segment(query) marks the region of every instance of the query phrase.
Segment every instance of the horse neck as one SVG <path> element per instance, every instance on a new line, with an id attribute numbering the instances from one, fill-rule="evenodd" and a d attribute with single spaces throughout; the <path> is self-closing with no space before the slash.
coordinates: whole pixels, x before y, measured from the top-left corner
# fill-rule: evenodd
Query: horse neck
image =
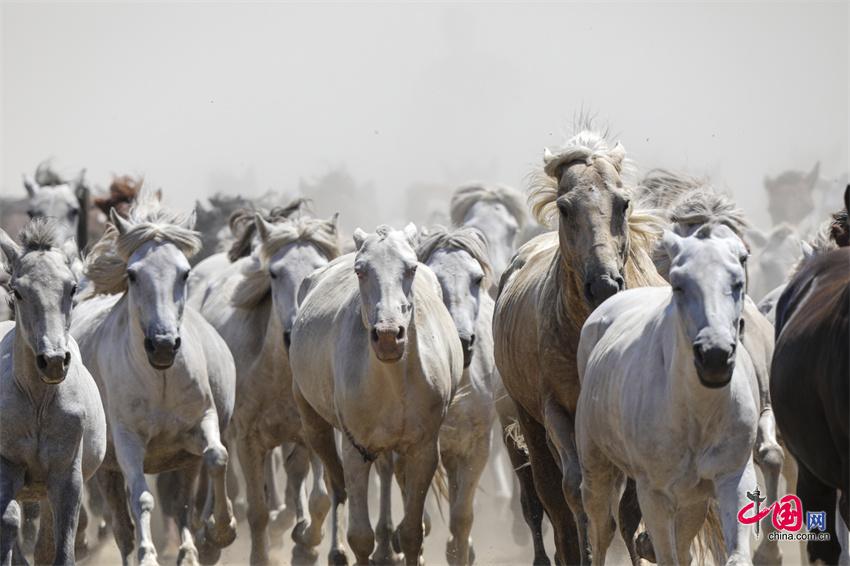
<path id="1" fill-rule="evenodd" d="M 260 351 L 260 355 L 264 361 L 268 362 L 276 366 L 284 366 L 289 367 L 289 363 L 288 354 L 284 346 L 283 333 L 283 328 L 274 307 L 273 300 L 269 299 L 256 308 L 261 309 L 267 309 L 267 321 L 263 341 L 263 345 Z"/>
<path id="2" fill-rule="evenodd" d="M 15 327 L 15 332 L 13 360 L 13 373 L 14 379 L 18 386 L 37 407 L 42 402 L 52 398 L 56 385 L 50 385 L 43 382 L 39 376 L 36 364 L 36 356 L 25 339 L 19 327 Z"/>
<path id="3" fill-rule="evenodd" d="M 559 247 L 558 260 L 554 267 L 555 282 L 558 287 L 558 292 L 556 308 L 556 315 L 562 325 L 569 325 L 577 334 L 591 312 L 583 297 L 581 278 L 569 263 L 569 259 L 561 252 Z"/>
<path id="4" fill-rule="evenodd" d="M 662 346 L 666 369 L 667 386 L 674 416 L 678 415 L 682 421 L 695 421 L 707 427 L 716 423 L 717 412 L 728 398 L 728 386 L 718 389 L 712 389 L 701 385 L 695 368 L 692 346 L 678 315 L 676 306 L 672 298 L 663 315 Z"/>
<path id="5" fill-rule="evenodd" d="M 129 308 L 129 297 L 126 292 L 113 307 L 109 318 L 112 323 L 105 326 L 109 334 L 108 338 L 111 342 L 118 343 L 124 342 L 127 346 L 121 349 L 132 362 L 134 367 L 147 367 L 148 361 L 144 348 L 144 335 L 134 310 Z"/>

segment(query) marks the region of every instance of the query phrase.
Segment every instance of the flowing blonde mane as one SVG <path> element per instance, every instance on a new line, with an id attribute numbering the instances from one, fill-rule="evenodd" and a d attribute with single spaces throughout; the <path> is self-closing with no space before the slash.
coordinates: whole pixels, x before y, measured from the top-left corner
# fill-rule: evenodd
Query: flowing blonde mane
<path id="1" fill-rule="evenodd" d="M 541 225 L 552 226 L 552 221 L 555 216 L 555 202 L 559 195 L 559 180 L 561 167 L 580 160 L 590 167 L 595 159 L 605 160 L 621 175 L 632 172 L 632 162 L 624 157 L 624 148 L 618 143 L 612 147 L 603 134 L 589 130 L 582 130 L 565 143 L 563 147 L 553 151 L 548 148 L 544 150 L 543 167 L 531 173 L 529 185 L 528 202 L 533 216 Z"/>
<path id="2" fill-rule="evenodd" d="M 339 256 L 341 252 L 334 217 L 333 221 L 304 217 L 286 220 L 274 225 L 267 240 L 263 242 L 256 254 L 246 265 L 242 273 L 243 278 L 236 287 L 232 300 L 233 305 L 240 308 L 253 308 L 260 304 L 270 293 L 271 281 L 268 269 L 268 261 L 282 248 L 293 243 L 300 242 L 312 244 L 330 261 Z"/>
<path id="3" fill-rule="evenodd" d="M 492 269 L 487 258 L 487 246 L 479 231 L 473 228 L 459 228 L 451 231 L 444 227 L 437 226 L 424 236 L 417 249 L 417 255 L 420 262 L 426 263 L 438 249 L 453 249 L 467 252 L 472 258 L 478 262 L 484 273 L 485 280 L 483 285 L 486 290 L 492 282 Z"/>
<path id="4" fill-rule="evenodd" d="M 498 202 L 504 205 L 516 220 L 520 229 L 525 225 L 527 218 L 525 205 L 521 193 L 510 187 L 504 185 L 486 184 L 477 182 L 467 184 L 456 189 L 452 197 L 450 207 L 450 218 L 453 226 L 461 226 L 470 208 L 477 202 Z"/>
<path id="5" fill-rule="evenodd" d="M 94 246 L 85 259 L 85 272 L 92 283 L 95 294 L 109 294 L 122 293 L 127 290 L 126 268 L 131 255 L 144 244 L 150 241 L 174 244 L 188 258 L 196 254 L 201 248 L 200 234 L 186 226 L 188 216 L 165 209 L 153 195 L 149 193 L 141 196 L 130 210 L 127 222 L 132 226 L 122 235 L 113 224 L 108 225 L 104 234 Z"/>

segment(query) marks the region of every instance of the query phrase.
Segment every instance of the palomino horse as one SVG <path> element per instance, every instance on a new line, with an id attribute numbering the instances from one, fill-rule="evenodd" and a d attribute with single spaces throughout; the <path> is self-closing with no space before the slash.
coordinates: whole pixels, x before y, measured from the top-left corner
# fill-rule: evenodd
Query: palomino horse
<path id="1" fill-rule="evenodd" d="M 127 511 L 127 488 L 137 533 L 139 562 L 144 565 L 157 563 L 149 522 L 155 501 L 143 474 L 183 469 L 182 481 L 173 502 L 181 511 L 178 519 L 181 541 L 178 563 L 191 563 L 199 558 L 190 528 L 190 497 L 201 464 L 210 477 L 202 528 L 196 534 L 202 558 L 213 558 L 236 537 L 235 524 L 224 483 L 228 457 L 220 438 L 232 415 L 235 392 L 235 370 L 232 355 L 221 337 L 195 310 L 184 309 L 188 259 L 201 244 L 193 229 L 194 217 L 182 218 L 161 208 L 158 202 L 143 198 L 131 211 L 128 220 L 111 211 L 111 225 L 87 258 L 87 273 L 97 294 L 111 294 L 86 300 L 77 307 L 72 327 L 86 363 L 99 387 L 109 423 L 109 444 L 106 458 L 97 476 L 112 513 L 114 534 L 125 564 L 133 548 L 133 526 Z"/>
<path id="2" fill-rule="evenodd" d="M 0 563 L 11 564 L 13 546 L 21 520 L 21 511 L 15 499 L 35 501 L 46 498 L 50 506 L 41 513 L 45 541 L 52 539 L 54 544 L 36 548 L 36 563 L 75 564 L 75 541 L 81 509 L 83 483 L 93 475 L 103 460 L 106 450 L 106 422 L 100 396 L 92 376 L 83 364 L 77 344 L 68 332 L 71 307 L 76 281 L 53 224 L 39 219 L 29 223 L 21 233 L 22 248 L 0 229 L 0 247 L 9 261 L 16 322 L 0 323 L 0 447 Z"/>
<path id="3" fill-rule="evenodd" d="M 471 228 L 461 228 L 451 231 L 436 229 L 424 238 L 417 251 L 420 261 L 432 269 L 442 289 L 442 297 L 460 338 L 464 359 L 464 371 L 440 432 L 440 455 L 448 476 L 450 509 L 449 526 L 451 537 L 447 544 L 446 555 L 449 564 L 471 564 L 475 559 L 470 537 L 473 521 L 473 503 L 479 480 L 489 458 L 491 429 L 494 419 L 494 392 L 500 383 L 493 356 L 492 319 L 494 303 L 488 292 L 492 275 L 488 260 L 486 243 L 479 231 Z"/>
<path id="4" fill-rule="evenodd" d="M 738 521 L 738 512 L 747 502 L 747 492 L 757 484 L 752 457 L 760 409 L 758 382 L 752 359 L 740 342 L 744 321 L 746 247 L 728 226 L 707 224 L 686 238 L 666 231 L 662 244 L 670 258 L 670 287 L 626 290 L 605 302 L 590 315 L 582 330 L 577 357 L 581 386 L 576 416 L 576 439 L 582 470 L 581 492 L 588 521 L 594 563 L 603 564 L 615 530 L 614 513 L 628 477 L 635 479 L 639 503 L 659 564 L 689 564 L 691 541 L 704 529 L 712 550 L 725 540 L 729 564 L 750 563 L 750 528 Z M 716 500 L 722 533 L 707 516 Z"/>
<path id="5" fill-rule="evenodd" d="M 850 248 L 842 248 L 808 259 L 791 280 L 779 300 L 776 313 L 776 347 L 773 360 L 770 389 L 780 430 L 786 445 L 799 464 L 797 492 L 806 511 L 826 511 L 830 542 L 808 542 L 809 561 L 837 564 L 842 548 L 837 539 L 833 510 L 836 500 L 836 489 L 842 492 L 838 506 L 846 526 L 850 521 L 847 487 L 850 483 L 848 409 L 850 363 L 847 345 L 850 340 L 849 320 L 850 306 Z M 845 206 L 850 209 L 850 189 L 845 194 Z M 845 211 L 843 233 L 848 234 Z"/>
<path id="6" fill-rule="evenodd" d="M 527 446 L 537 492 L 555 529 L 556 561 L 573 564 L 589 558 L 580 493 L 581 476 L 575 448 L 573 422 L 579 391 L 576 354 L 581 326 L 594 307 L 623 288 L 666 284 L 656 271 L 651 258 L 656 218 L 630 207 L 630 190 L 622 180 L 626 152 L 620 144 L 611 147 L 601 135 L 585 130 L 570 140 L 556 155 L 545 151 L 543 171 L 537 175 L 539 181 L 531 196 L 535 216 L 544 224 L 556 209 L 559 215 L 559 231 L 538 236 L 520 249 L 502 279 L 494 317 L 495 360 L 505 386 L 516 405 L 521 431 Z M 575 522 L 572 510 L 579 521 L 580 547 L 575 535 Z M 631 555 L 636 556 L 631 536 L 625 540 Z M 637 526 L 623 520 L 622 527 L 627 532 Z"/>
<path id="7" fill-rule="evenodd" d="M 371 235 L 359 229 L 353 234 L 357 252 L 340 257 L 310 278 L 291 336 L 290 358 L 293 374 L 293 389 L 308 441 L 323 460 L 333 491 L 333 536 L 330 562 L 343 564 L 346 559 L 339 531 L 340 505 L 350 496 L 348 540 L 359 564 L 368 564 L 376 542 L 369 518 L 368 500 L 369 470 L 378 455 L 398 454 L 397 475 L 403 494 L 405 515 L 396 531 L 407 565 L 419 565 L 423 536 L 424 501 L 438 465 L 438 440 L 440 429 L 463 370 L 463 355 L 458 333 L 441 299 L 438 281 L 429 267 L 419 264 L 414 249 L 417 228 L 410 223 L 403 232 L 382 225 Z M 343 432 L 341 461 L 334 440 L 334 427 Z"/>
<path id="8" fill-rule="evenodd" d="M 453 194 L 450 206 L 450 216 L 453 226 L 475 228 L 479 230 L 487 242 L 488 256 L 493 272 L 493 279 L 497 282 L 507 267 L 516 248 L 517 233 L 525 226 L 527 218 L 526 208 L 521 193 L 507 186 L 472 183 L 459 187 Z M 494 284 L 492 291 L 494 297 L 497 289 Z"/>
<path id="9" fill-rule="evenodd" d="M 304 217 L 292 220 L 279 219 L 278 224 L 269 224 L 260 214 L 254 214 L 259 244 L 254 256 L 239 259 L 212 281 L 201 310 L 205 318 L 217 329 L 233 352 L 240 352 L 236 359 L 237 378 L 236 400 L 231 433 L 246 482 L 248 505 L 248 519 L 251 530 L 251 564 L 269 563 L 267 526 L 269 522 L 269 510 L 264 487 L 275 479 L 264 477 L 264 465 L 273 449 L 285 442 L 304 443 L 300 419 L 292 395 L 292 379 L 288 355 L 291 331 L 298 307 L 298 291 L 306 277 L 339 255 L 335 217 L 325 220 Z M 315 556 L 314 548 L 322 539 L 322 527 L 329 505 L 320 462 L 314 457 L 313 475 L 314 483 L 309 506 L 311 520 L 305 518 L 301 486 L 306 478 L 309 465 L 299 470 L 289 470 L 288 482 L 293 484 L 298 523 L 294 535 L 297 544 L 293 551 L 294 557 Z"/>

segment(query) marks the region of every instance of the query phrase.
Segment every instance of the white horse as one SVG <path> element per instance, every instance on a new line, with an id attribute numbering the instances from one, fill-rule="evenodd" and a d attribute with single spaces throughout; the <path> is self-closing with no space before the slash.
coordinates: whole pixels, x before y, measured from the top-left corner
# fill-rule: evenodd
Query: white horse
<path id="1" fill-rule="evenodd" d="M 502 274 L 510 262 L 516 247 L 517 234 L 525 226 L 527 219 L 525 200 L 522 194 L 508 186 L 472 183 L 457 188 L 452 197 L 450 207 L 450 217 L 454 227 L 469 227 L 478 229 L 484 237 L 487 243 L 489 261 L 492 267 L 494 281 L 498 282 Z M 496 285 L 492 285 L 491 292 L 495 299 Z"/>
<path id="2" fill-rule="evenodd" d="M 450 508 L 449 525 L 451 536 L 446 548 L 446 556 L 449 564 L 471 564 L 475 559 L 470 537 L 473 521 L 473 503 L 480 477 L 487 463 L 490 451 L 490 435 L 494 419 L 494 391 L 501 385 L 493 355 L 492 321 L 494 302 L 488 292 L 492 275 L 487 256 L 486 243 L 478 230 L 462 227 L 451 232 L 440 229 L 431 232 L 423 240 L 418 249 L 419 260 L 432 269 L 441 287 L 443 299 L 460 337 L 464 359 L 464 369 L 458 388 L 440 432 L 440 455 L 448 476 Z"/>
<path id="3" fill-rule="evenodd" d="M 11 270 L 10 287 L 14 295 L 15 322 L 0 323 L 0 475 L 0 563 L 11 564 L 13 546 L 21 520 L 21 511 L 15 499 L 35 501 L 47 498 L 50 507 L 42 513 L 42 532 L 55 543 L 41 552 L 37 549 L 36 560 L 41 563 L 75 564 L 75 544 L 81 507 L 83 483 L 93 475 L 103 460 L 106 450 L 106 422 L 100 396 L 92 376 L 83 364 L 77 344 L 68 332 L 72 298 L 77 286 L 67 257 L 60 247 L 54 223 L 37 220 L 29 223 L 21 234 L 22 248 L 0 229 L 0 248 L 8 259 Z"/>
<path id="4" fill-rule="evenodd" d="M 237 381 L 232 433 L 246 481 L 249 521 L 252 539 L 251 564 L 268 564 L 268 536 L 269 510 L 266 499 L 266 490 L 274 479 L 264 477 L 264 462 L 268 461 L 273 449 L 285 442 L 304 443 L 299 415 L 292 396 L 292 379 L 288 356 L 291 332 L 298 306 L 298 291 L 306 277 L 339 255 L 336 216 L 329 220 L 302 218 L 270 225 L 258 213 L 255 218 L 259 247 L 252 256 L 240 259 L 210 281 L 200 312 L 221 334 L 233 352 L 240 352 L 236 359 Z M 293 552 L 296 557 L 315 556 L 315 549 L 322 537 L 321 527 L 329 507 L 321 465 L 317 458 L 313 458 L 313 488 L 309 506 L 311 520 L 307 522 L 301 487 L 309 469 L 289 470 L 288 483 L 294 483 L 297 525 L 294 535 L 297 544 Z"/>
<path id="5" fill-rule="evenodd" d="M 595 310 L 583 326 L 578 352 L 581 391 L 577 407 L 576 438 L 582 472 L 581 494 L 588 521 L 594 562 L 603 564 L 615 529 L 614 514 L 627 477 L 635 478 L 640 506 L 659 564 L 688 564 L 691 542 L 703 528 L 714 543 L 720 537 L 706 520 L 711 504 L 716 500 L 729 563 L 750 563 L 750 528 L 738 522 L 737 513 L 747 502 L 746 493 L 757 485 L 752 456 L 759 416 L 759 389 L 753 362 L 740 342 L 745 300 L 745 246 L 727 226 L 706 225 L 687 238 L 666 231 L 662 242 L 671 260 L 670 287 L 639 288 L 618 293 Z"/>
<path id="6" fill-rule="evenodd" d="M 311 277 L 292 332 L 290 354 L 293 377 L 293 389 L 308 441 L 322 459 L 333 489 L 333 536 L 330 562 L 343 564 L 346 559 L 339 531 L 339 506 L 350 496 L 348 540 L 359 564 L 368 564 L 376 542 L 370 521 L 367 496 L 371 464 L 379 455 L 398 454 L 396 471 L 403 494 L 405 515 L 396 533 L 408 565 L 419 564 L 423 537 L 423 513 L 426 494 L 438 465 L 438 435 L 463 369 L 463 354 L 457 331 L 441 299 L 439 284 L 430 268 L 419 264 L 414 249 L 417 228 L 410 223 L 403 232 L 382 225 L 371 235 L 359 229 L 354 232 L 356 253 L 342 256 Z M 343 432 L 341 462 L 334 440 L 334 427 Z"/>
<path id="7" fill-rule="evenodd" d="M 210 478 L 203 526 L 196 534 L 202 558 L 214 557 L 235 538 L 235 523 L 224 483 L 228 456 L 220 437 L 232 414 L 235 392 L 234 360 L 225 342 L 197 312 L 184 306 L 189 264 L 187 259 L 201 246 L 197 233 L 192 230 L 194 216 L 185 219 L 161 209 L 158 202 L 138 202 L 126 220 L 111 212 L 112 224 L 87 259 L 87 273 L 97 294 L 114 293 L 84 301 L 76 308 L 72 331 L 101 392 L 109 425 L 108 453 L 97 477 L 113 515 L 113 531 L 125 564 L 133 548 L 133 528 L 127 510 L 125 479 L 136 529 L 140 564 L 157 564 L 156 551 L 151 538 L 150 520 L 155 501 L 143 474 L 178 469 L 185 471 L 174 502 L 181 510 L 178 519 L 181 541 L 178 563 L 193 563 L 199 554 L 189 526 L 193 484 L 202 463 Z"/>

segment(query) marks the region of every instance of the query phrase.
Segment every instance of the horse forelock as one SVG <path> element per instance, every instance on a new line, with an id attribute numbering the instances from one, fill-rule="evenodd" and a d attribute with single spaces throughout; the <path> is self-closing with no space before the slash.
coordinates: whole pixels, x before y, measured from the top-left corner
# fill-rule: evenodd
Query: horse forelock
<path id="1" fill-rule="evenodd" d="M 519 227 L 524 227 L 526 220 L 526 207 L 521 194 L 513 188 L 503 185 L 490 185 L 482 183 L 472 183 L 459 187 L 453 194 L 450 205 L 450 219 L 453 226 L 461 226 L 473 205 L 479 202 L 497 202 L 502 204 L 516 220 Z"/>
<path id="2" fill-rule="evenodd" d="M 24 253 L 31 251 L 48 251 L 54 248 L 58 248 L 61 244 L 57 239 L 55 221 L 47 218 L 36 218 L 29 221 L 23 228 L 19 234 L 19 238 L 21 242 Z"/>
<path id="3" fill-rule="evenodd" d="M 469 254 L 481 267 L 485 277 L 485 287 L 489 285 L 492 280 L 492 270 L 487 255 L 487 248 L 483 238 L 475 228 L 459 228 L 451 231 L 439 225 L 433 229 L 420 243 L 416 251 L 420 262 L 425 263 L 432 257 L 435 252 L 441 249 L 451 249 L 463 251 Z"/>

